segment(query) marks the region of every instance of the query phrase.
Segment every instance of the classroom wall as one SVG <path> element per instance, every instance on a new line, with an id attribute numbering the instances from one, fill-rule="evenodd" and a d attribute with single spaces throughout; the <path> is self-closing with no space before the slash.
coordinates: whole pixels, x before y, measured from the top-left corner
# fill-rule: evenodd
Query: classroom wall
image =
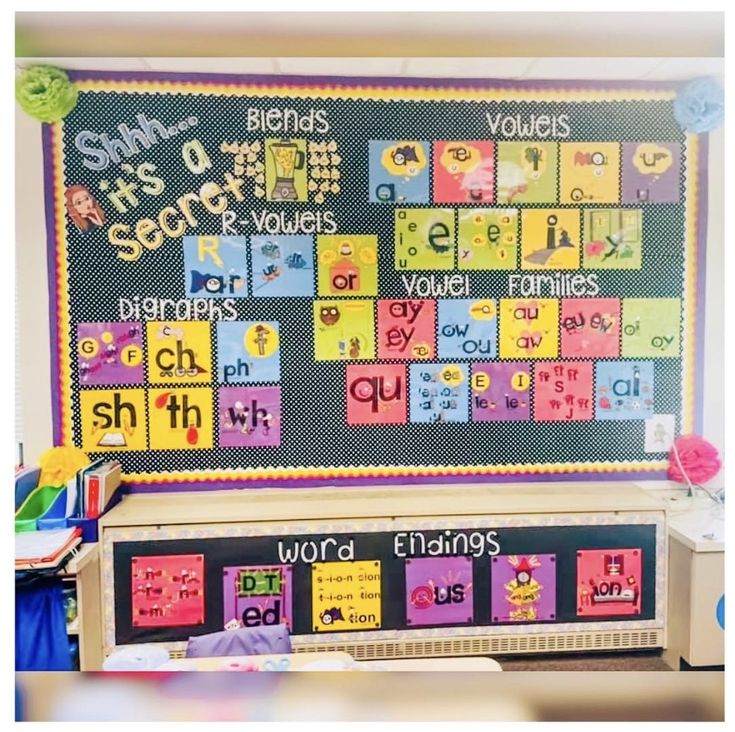
<path id="1" fill-rule="evenodd" d="M 723 67 L 721 58 L 503 58 L 469 59 L 437 58 L 307 59 L 277 58 L 233 59 L 171 59 L 149 58 L 117 59 L 74 59 L 43 59 L 63 68 L 87 69 L 201 71 L 244 73 L 334 74 L 336 65 L 340 74 L 373 76 L 473 76 L 481 78 L 608 78 L 681 80 L 703 75 L 719 76 L 722 84 Z M 26 464 L 32 463 L 52 444 L 48 291 L 41 138 L 41 125 L 24 114 L 16 105 L 16 277 L 19 331 L 17 335 L 20 419 Z M 721 128 L 710 136 L 709 159 L 709 220 L 706 250 L 707 263 L 704 350 L 704 390 L 703 435 L 724 452 L 724 404 L 722 396 L 724 381 L 724 133 Z M 105 284 L 92 282 L 89 297 L 96 297 Z M 711 483 L 716 489 L 724 485 L 724 472 Z M 20 67 L 42 61 L 38 59 L 22 59 L 16 64 Z M 652 481 L 650 487 L 662 486 Z"/>

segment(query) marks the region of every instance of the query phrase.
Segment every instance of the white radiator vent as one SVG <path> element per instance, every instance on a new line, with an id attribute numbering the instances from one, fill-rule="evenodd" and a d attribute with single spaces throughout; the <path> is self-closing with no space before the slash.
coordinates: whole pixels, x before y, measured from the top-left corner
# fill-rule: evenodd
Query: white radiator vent
<path id="1" fill-rule="evenodd" d="M 621 650 L 656 648 L 663 648 L 663 629 L 647 630 L 520 635 L 446 639 L 432 639 L 424 641 L 370 641 L 350 643 L 332 643 L 300 645 L 294 638 L 294 652 L 318 652 L 345 651 L 357 660 L 373 660 L 457 656 L 553 653 L 559 652 Z M 182 648 L 170 651 L 171 658 L 183 658 L 185 652 Z"/>

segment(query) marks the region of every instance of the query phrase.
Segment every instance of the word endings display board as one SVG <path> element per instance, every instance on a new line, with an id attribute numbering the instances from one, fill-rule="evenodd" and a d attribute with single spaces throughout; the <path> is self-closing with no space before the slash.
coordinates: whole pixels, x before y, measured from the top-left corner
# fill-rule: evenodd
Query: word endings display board
<path id="1" fill-rule="evenodd" d="M 247 527 L 181 527 L 108 529 L 102 564 L 114 598 L 105 607 L 106 648 L 144 642 L 180 643 L 192 637 L 229 628 L 285 624 L 300 644 L 358 640 L 433 637 L 451 629 L 452 634 L 475 635 L 578 631 L 596 622 L 595 629 L 649 629 L 663 627 L 664 534 L 661 515 L 626 513 L 579 517 L 547 516 L 541 526 L 504 517 L 483 517 L 436 522 L 430 527 L 384 521 L 309 527 L 289 525 L 274 529 Z"/>
<path id="2" fill-rule="evenodd" d="M 52 311 L 54 417 L 57 443 L 78 445 L 91 456 L 120 459 L 128 484 L 149 489 L 175 484 L 197 487 L 429 480 L 661 477 L 671 437 L 697 429 L 697 329 L 701 327 L 706 139 L 683 132 L 673 118 L 673 85 L 517 83 L 233 77 L 70 72 L 80 91 L 78 105 L 61 123 L 44 126 Z M 187 615 L 195 615 L 203 599 L 193 595 Z M 366 600 L 364 615 L 379 617 Z"/>

